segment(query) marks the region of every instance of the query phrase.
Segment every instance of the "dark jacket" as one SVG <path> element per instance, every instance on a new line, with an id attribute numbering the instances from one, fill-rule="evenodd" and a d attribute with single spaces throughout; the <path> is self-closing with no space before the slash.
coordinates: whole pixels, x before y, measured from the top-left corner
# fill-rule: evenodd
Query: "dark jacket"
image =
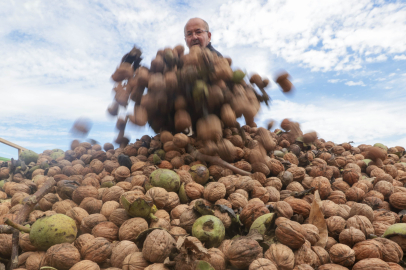
<path id="1" fill-rule="evenodd" d="M 216 53 L 219 57 L 223 57 L 222 54 L 215 49 L 213 47 L 211 44 L 211 42 L 209 42 L 209 43 L 206 47 L 211 51 Z"/>

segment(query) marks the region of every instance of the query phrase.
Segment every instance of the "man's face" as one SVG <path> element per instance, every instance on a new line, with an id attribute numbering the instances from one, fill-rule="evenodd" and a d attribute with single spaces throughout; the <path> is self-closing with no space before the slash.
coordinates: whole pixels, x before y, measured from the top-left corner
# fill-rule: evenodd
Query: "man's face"
<path id="1" fill-rule="evenodd" d="M 185 40 L 187 44 L 188 47 L 190 48 L 195 45 L 198 45 L 202 47 L 202 48 L 206 47 L 209 43 L 211 39 L 211 33 L 206 30 L 205 25 L 203 21 L 199 19 L 191 19 L 187 24 L 185 30 Z"/>

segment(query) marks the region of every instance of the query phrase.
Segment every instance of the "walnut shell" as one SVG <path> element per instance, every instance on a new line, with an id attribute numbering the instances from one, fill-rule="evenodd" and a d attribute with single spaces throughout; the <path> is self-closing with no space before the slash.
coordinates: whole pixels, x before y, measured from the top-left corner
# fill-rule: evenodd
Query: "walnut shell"
<path id="1" fill-rule="evenodd" d="M 295 263 L 296 265 L 307 264 L 315 268 L 316 267 L 320 264 L 318 257 L 315 252 L 311 249 L 311 245 L 310 242 L 306 241 L 299 249 L 294 252 L 295 256 Z"/>
<path id="2" fill-rule="evenodd" d="M 134 253 L 135 252 L 139 252 L 139 250 L 137 246 L 133 242 L 125 240 L 126 241 L 121 241 L 113 247 L 112 252 L 111 259 L 110 261 L 112 266 L 121 269 L 123 266 L 123 262 L 126 257 L 130 254 Z"/>
<path id="3" fill-rule="evenodd" d="M 250 264 L 249 269 L 250 270 L 277 270 L 277 266 L 270 260 L 265 258 L 260 258 L 255 260 Z"/>
<path id="4" fill-rule="evenodd" d="M 41 262 L 45 256 L 45 252 L 35 252 L 29 256 L 26 261 L 25 266 L 27 270 L 35 270 L 40 269 L 41 265 Z M 11 252 L 11 249 L 10 250 Z"/>
<path id="5" fill-rule="evenodd" d="M 87 198 L 83 199 L 79 207 L 85 210 L 90 214 L 100 213 L 101 207 L 102 209 L 103 202 L 94 198 L 90 197 L 91 198 Z"/>
<path id="6" fill-rule="evenodd" d="M 346 222 L 344 218 L 337 216 L 333 216 L 326 219 L 326 222 L 328 230 L 328 235 L 332 237 L 337 238 L 339 235 L 344 229 L 346 225 Z"/>
<path id="7" fill-rule="evenodd" d="M 376 258 L 369 258 L 360 261 L 355 264 L 352 269 L 355 270 L 389 270 L 391 269 L 387 263 L 380 259 Z"/>
<path id="8" fill-rule="evenodd" d="M 311 206 L 308 202 L 304 200 L 298 199 L 291 197 L 293 198 L 288 198 L 284 200 L 289 203 L 292 208 L 294 213 L 302 215 L 305 218 L 309 217 Z"/>
<path id="9" fill-rule="evenodd" d="M 352 248 L 353 246 L 359 242 L 365 241 L 366 239 L 364 233 L 358 229 L 354 228 L 355 227 L 351 227 L 347 229 L 344 229 L 339 235 L 339 239 L 340 243 L 347 245 Z"/>
<path id="10" fill-rule="evenodd" d="M 97 263 L 101 263 L 105 261 L 109 258 L 110 258 L 112 250 L 112 246 L 110 242 L 106 239 L 102 237 L 99 237 L 89 241 L 82 247 L 81 252 L 82 258 L 86 260 L 90 260 Z"/>
<path id="11" fill-rule="evenodd" d="M 83 233 L 91 233 L 92 229 L 99 223 L 107 221 L 106 217 L 101 214 L 92 214 L 83 218 L 80 227 L 80 231 Z"/>
<path id="12" fill-rule="evenodd" d="M 69 270 L 73 266 L 80 261 L 81 257 L 79 252 L 76 247 L 70 244 L 66 243 L 58 244 L 52 246 L 47 250 L 44 258 L 41 264 L 43 266 L 50 266 L 62 270 Z"/>
<path id="13" fill-rule="evenodd" d="M 74 220 L 75 220 L 76 226 L 79 228 L 83 219 L 84 218 L 90 215 L 89 214 L 85 209 L 78 207 L 74 207 L 72 208 L 66 212 L 66 215 L 70 217 Z"/>
<path id="14" fill-rule="evenodd" d="M 92 186 L 80 186 L 74 190 L 72 195 L 72 199 L 76 204 L 80 204 L 84 198 L 89 197 L 95 198 L 98 199 L 98 189 Z"/>
<path id="15" fill-rule="evenodd" d="M 347 220 L 346 224 L 346 228 L 348 228 L 353 227 L 362 231 L 367 238 L 370 234 L 374 234 L 374 229 L 371 223 L 367 217 L 355 215 Z"/>
<path id="16" fill-rule="evenodd" d="M 142 252 L 134 252 L 126 256 L 123 262 L 123 270 L 144 270 L 150 264 L 144 258 Z"/>
<path id="17" fill-rule="evenodd" d="M 293 249 L 297 249 L 299 248 L 305 243 L 305 239 L 306 231 L 300 224 L 294 221 L 285 220 L 278 224 L 276 229 L 275 234 L 279 242 Z M 280 219 L 282 218 L 278 218 L 276 222 Z"/>
<path id="18" fill-rule="evenodd" d="M 168 192 L 164 189 L 159 187 L 154 187 L 150 189 L 149 189 L 145 195 L 145 200 L 150 201 L 151 201 L 155 204 L 158 209 L 163 209 L 168 201 L 169 196 Z"/>
<path id="19" fill-rule="evenodd" d="M 382 243 L 371 239 L 369 240 L 363 241 L 358 243 L 354 245 L 353 249 L 355 253 L 356 259 L 356 261 L 362 260 L 368 258 L 377 258 L 382 259 L 383 256 L 382 251 L 384 247 Z"/>
<path id="20" fill-rule="evenodd" d="M 80 261 L 70 268 L 70 270 L 100 270 L 100 268 L 98 264 L 89 260 L 84 260 Z"/>
<path id="21" fill-rule="evenodd" d="M 398 263 L 403 257 L 403 253 L 404 255 L 402 248 L 395 242 L 391 240 L 384 238 L 377 238 L 373 240 L 375 240 L 383 244 L 382 251 L 382 259 L 386 262 L 391 262 Z"/>
<path id="22" fill-rule="evenodd" d="M 107 221 L 97 224 L 92 230 L 92 235 L 96 237 L 103 237 L 107 239 L 111 242 L 115 241 L 118 239 L 118 235 L 119 229 L 114 223 Z"/>
<path id="23" fill-rule="evenodd" d="M 346 267 L 350 267 L 354 264 L 355 260 L 355 252 L 351 248 L 346 245 L 342 244 L 335 244 L 335 245 L 331 247 L 329 251 L 330 257 L 332 262 L 343 266 Z"/>
<path id="24" fill-rule="evenodd" d="M 145 230 L 148 229 L 148 223 L 142 218 L 133 218 L 126 220 L 120 227 L 118 232 L 120 241 L 127 240 L 131 241 L 135 241 L 135 240 L 140 233 Z"/>
<path id="25" fill-rule="evenodd" d="M 319 230 L 315 225 L 311 224 L 302 224 L 302 227 L 304 227 L 306 231 L 306 235 L 305 236 L 306 240 L 310 242 L 311 245 L 315 245 L 320 239 Z"/>
<path id="26" fill-rule="evenodd" d="M 209 201 L 212 202 L 214 202 L 225 197 L 226 193 L 226 188 L 224 184 L 216 182 L 210 182 L 204 189 L 204 198 Z"/>
<path id="27" fill-rule="evenodd" d="M 315 190 L 318 190 L 320 195 L 320 198 L 324 200 L 328 198 L 330 195 L 332 191 L 330 182 L 326 177 L 320 176 L 314 178 L 310 186 L 315 188 Z"/>
<path id="28" fill-rule="evenodd" d="M 145 240 L 142 251 L 144 258 L 150 262 L 155 263 L 163 263 L 166 258 L 167 258 L 174 248 L 176 248 L 176 244 L 174 239 L 167 231 L 163 230 L 156 229 L 149 234 Z"/>
<path id="29" fill-rule="evenodd" d="M 259 217 L 265 214 L 269 213 L 269 211 L 262 201 L 260 202 L 255 202 L 249 203 L 245 206 L 241 212 L 240 217 L 241 222 L 243 223 L 246 228 L 250 228 L 253 222 Z"/>
<path id="30" fill-rule="evenodd" d="M 373 209 L 369 206 L 364 204 L 359 203 L 355 203 L 351 208 L 351 210 L 349 214 L 349 218 L 356 215 L 360 215 L 365 216 L 372 222 L 374 221 L 374 213 Z"/>
<path id="31" fill-rule="evenodd" d="M 125 209 L 121 208 L 116 208 L 118 209 L 113 210 L 109 217 L 109 221 L 113 222 L 116 226 L 120 227 L 125 221 L 131 218 L 128 214 Z"/>
<path id="32" fill-rule="evenodd" d="M 288 247 L 282 244 L 277 243 L 279 244 L 271 244 L 271 245 L 268 250 L 264 253 L 264 257 L 270 260 L 276 264 L 278 269 L 283 270 L 292 270 L 294 267 L 295 261 L 295 257 L 293 251 Z"/>
<path id="33" fill-rule="evenodd" d="M 276 213 L 278 217 L 284 217 L 290 219 L 293 215 L 293 210 L 289 203 L 288 203 L 284 201 L 278 201 L 280 202 L 276 202 L 274 209 L 275 209 L 275 213 Z"/>
<path id="34" fill-rule="evenodd" d="M 233 193 L 228 197 L 228 201 L 232 204 L 234 210 L 235 209 L 239 209 L 240 207 L 242 208 L 249 203 L 246 197 L 238 193 Z"/>
<path id="35" fill-rule="evenodd" d="M 233 240 L 227 250 L 227 257 L 231 265 L 240 269 L 248 268 L 251 263 L 260 256 L 262 257 L 262 248 L 257 241 L 251 239 L 243 238 L 238 238 L 240 239 Z"/>

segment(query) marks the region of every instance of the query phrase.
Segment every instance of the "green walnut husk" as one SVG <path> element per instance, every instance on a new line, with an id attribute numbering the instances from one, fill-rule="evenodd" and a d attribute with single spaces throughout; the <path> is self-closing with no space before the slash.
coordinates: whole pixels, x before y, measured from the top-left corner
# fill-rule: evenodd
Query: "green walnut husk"
<path id="1" fill-rule="evenodd" d="M 22 151 L 19 157 L 19 159 L 25 162 L 25 164 L 28 164 L 32 162 L 36 163 L 38 159 L 38 154 L 31 150 L 25 150 L 27 151 Z"/>
<path id="2" fill-rule="evenodd" d="M 388 227 L 384 234 L 383 233 L 383 237 L 388 238 L 392 236 L 398 235 L 405 236 L 406 238 L 406 223 L 397 223 Z"/>
<path id="3" fill-rule="evenodd" d="M 209 171 L 207 167 L 201 164 L 197 164 L 197 165 L 192 166 L 189 171 L 189 172 L 191 175 L 193 180 L 198 183 L 198 184 L 205 185 L 209 179 L 210 173 L 209 175 Z"/>
<path id="4" fill-rule="evenodd" d="M 134 201 L 134 202 L 130 203 L 124 195 L 121 196 L 121 201 L 126 212 L 132 217 L 140 217 L 146 219 L 147 219 L 153 216 L 152 210 L 152 206 L 149 204 L 143 199 L 139 198 Z"/>
<path id="5" fill-rule="evenodd" d="M 156 154 L 157 154 L 160 159 L 163 160 L 165 157 L 165 151 L 161 149 L 157 150 L 153 153 Z"/>
<path id="6" fill-rule="evenodd" d="M 183 204 L 187 204 L 189 201 L 189 199 L 187 195 L 185 190 L 185 186 L 183 182 L 179 190 L 179 194 L 180 202 Z"/>
<path id="7" fill-rule="evenodd" d="M 235 83 L 240 83 L 243 78 L 245 77 L 245 73 L 244 72 L 240 70 L 237 70 L 233 72 L 232 82 L 233 81 Z"/>
<path id="8" fill-rule="evenodd" d="M 381 143 L 376 143 L 372 146 L 374 147 L 378 147 L 382 149 L 386 152 L 387 152 L 388 148 L 384 145 Z"/>
<path id="9" fill-rule="evenodd" d="M 257 218 L 252 224 L 250 228 L 250 232 L 254 232 L 254 231 L 264 236 L 269 229 L 272 223 L 275 219 L 276 217 L 275 213 L 267 213 L 269 214 L 265 214 Z"/>
<path id="10" fill-rule="evenodd" d="M 158 154 L 154 154 L 153 157 L 153 161 L 154 165 L 158 165 L 161 164 L 162 161 L 159 155 Z"/>
<path id="11" fill-rule="evenodd" d="M 205 215 L 197 219 L 194 223 L 192 229 L 192 235 L 197 238 L 203 243 L 204 243 L 206 248 L 219 247 L 225 236 L 225 228 L 221 220 L 214 216 L 209 215 Z"/>
<path id="12" fill-rule="evenodd" d="M 168 192 L 178 192 L 178 191 L 180 187 L 180 179 L 179 175 L 175 172 L 171 170 L 167 169 L 158 169 L 154 171 L 153 171 L 150 176 L 150 182 L 153 187 L 159 187 L 163 188 Z"/>
<path id="13" fill-rule="evenodd" d="M 115 182 L 113 181 L 107 181 L 103 182 L 100 186 L 102 188 L 109 188 L 115 185 Z"/>
<path id="14" fill-rule="evenodd" d="M 368 167 L 368 164 L 373 160 L 369 159 L 363 159 L 363 161 Z"/>
<path id="15" fill-rule="evenodd" d="M 41 270 L 58 270 L 58 269 L 48 266 L 44 266 L 39 269 Z"/>
<path id="16" fill-rule="evenodd" d="M 4 184 L 8 181 L 5 180 L 1 180 L 0 183 L 0 189 L 3 189 Z"/>
<path id="17" fill-rule="evenodd" d="M 63 150 L 59 149 L 53 149 L 52 151 L 54 152 L 50 154 L 50 157 L 54 160 L 55 160 L 60 157 L 64 157 L 65 156 L 65 152 Z"/>
<path id="18" fill-rule="evenodd" d="M 77 229 L 75 221 L 71 218 L 65 215 L 61 214 L 56 214 L 51 216 L 45 217 L 39 219 L 32 225 L 30 233 L 30 240 L 32 244 L 40 250 L 46 250 L 50 247 L 56 244 L 67 243 L 72 243 L 75 241 L 77 233 Z"/>
<path id="19" fill-rule="evenodd" d="M 192 91 L 193 98 L 195 102 L 203 101 L 203 98 L 208 96 L 208 88 L 206 83 L 202 80 L 196 80 L 196 82 Z"/>
<path id="20" fill-rule="evenodd" d="M 211 264 L 205 261 L 201 260 L 200 259 L 197 263 L 196 268 L 194 269 L 199 270 L 214 270 L 216 269 L 212 267 Z"/>

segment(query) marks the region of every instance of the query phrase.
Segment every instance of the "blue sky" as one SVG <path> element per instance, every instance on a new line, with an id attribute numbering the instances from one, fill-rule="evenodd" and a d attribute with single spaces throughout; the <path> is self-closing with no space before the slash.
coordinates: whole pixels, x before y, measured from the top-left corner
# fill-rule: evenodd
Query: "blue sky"
<path id="1" fill-rule="evenodd" d="M 0 91 L 2 103 L 0 107 L 0 137 L 37 152 L 55 148 L 67 149 L 74 138 L 69 131 L 74 121 L 81 116 L 91 120 L 93 125 L 88 137 L 103 143 L 113 141 L 116 134 L 115 119 L 108 116 L 106 110 L 113 98 L 111 76 L 123 55 L 136 44 L 142 48 L 144 55 L 143 65 L 149 66 L 158 49 L 184 44 L 183 27 L 189 18 L 200 17 L 209 22 L 213 46 L 223 54 L 233 59 L 233 66 L 272 79 L 278 70 L 283 69 L 289 72 L 296 88 L 293 95 L 284 96 L 274 82 L 267 90 L 273 101 L 269 108 L 263 108 L 256 118 L 258 125 L 265 125 L 270 118 L 278 123 L 286 117 L 299 122 L 304 131 L 316 130 L 321 138 L 338 143 L 353 141 L 357 144 L 381 142 L 389 146 L 406 146 L 406 1 L 340 0 L 296 0 L 176 1 L 172 0 L 146 1 L 61 1 L 50 4 L 44 0 L 17 1 L 5 0 L 0 2 Z M 154 134 L 149 128 L 129 126 L 126 131 L 133 141 L 145 134 Z M 17 151 L 0 143 L 0 156 L 17 158 Z"/>

